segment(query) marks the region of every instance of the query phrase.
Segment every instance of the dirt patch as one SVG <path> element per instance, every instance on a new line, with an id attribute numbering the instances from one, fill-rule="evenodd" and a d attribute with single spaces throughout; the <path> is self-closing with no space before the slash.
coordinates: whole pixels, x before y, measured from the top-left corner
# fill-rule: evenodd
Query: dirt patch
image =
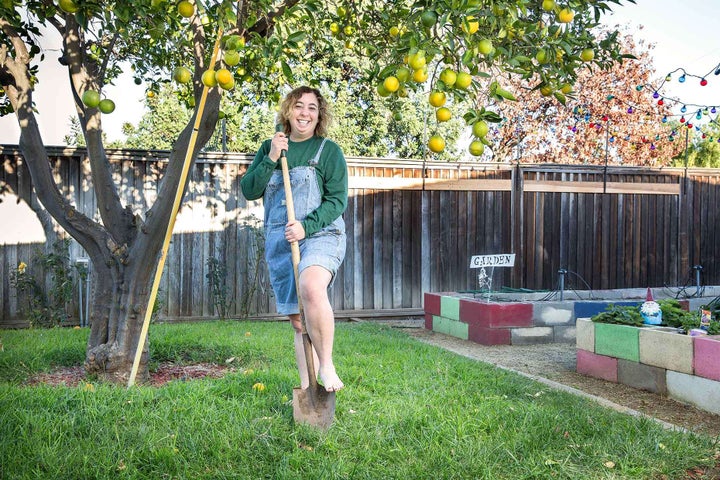
<path id="1" fill-rule="evenodd" d="M 709 413 L 657 394 L 579 374 L 575 371 L 576 361 L 576 349 L 574 344 L 550 344 L 519 346 L 502 345 L 498 346 L 487 346 L 419 328 L 409 328 L 405 326 L 404 330 L 411 336 L 424 342 L 438 346 L 473 359 L 547 379 L 609 401 L 621 406 L 641 413 L 693 432 L 701 433 L 720 438 L 720 416 Z"/>
<path id="2" fill-rule="evenodd" d="M 178 365 L 170 363 L 163 363 L 158 366 L 157 370 L 150 372 L 150 378 L 149 385 L 159 387 L 173 380 L 190 380 L 208 378 L 220 378 L 229 372 L 236 369 L 226 366 L 209 363 L 205 363 L 185 365 Z M 62 367 L 53 371 L 36 375 L 30 378 L 25 384 L 29 385 L 44 384 L 54 386 L 60 386 L 75 387 L 88 382 L 83 366 Z"/>

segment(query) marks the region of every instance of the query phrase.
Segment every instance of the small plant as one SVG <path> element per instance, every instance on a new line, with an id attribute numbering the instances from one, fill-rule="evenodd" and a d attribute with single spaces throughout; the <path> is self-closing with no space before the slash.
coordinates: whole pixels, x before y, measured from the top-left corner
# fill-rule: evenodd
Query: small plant
<path id="1" fill-rule="evenodd" d="M 637 307 L 631 306 L 620 306 L 613 304 L 609 304 L 605 311 L 600 313 L 590 318 L 594 322 L 618 324 L 636 326 L 643 326 L 643 319 Z"/>
<path id="2" fill-rule="evenodd" d="M 251 214 L 242 218 L 242 225 L 244 230 L 249 233 L 251 248 L 248 248 L 248 267 L 246 287 L 241 298 L 239 312 L 241 318 L 245 318 L 249 315 L 251 302 L 257 290 L 259 284 L 258 280 L 263 267 L 265 247 L 265 239 L 261 221 L 255 215 Z"/>
<path id="3" fill-rule="evenodd" d="M 208 273 L 205 275 L 209 282 L 210 291 L 213 305 L 220 318 L 227 318 L 228 313 L 233 303 L 228 294 L 227 281 L 227 269 L 224 263 L 214 257 L 210 257 L 207 261 Z"/>
<path id="4" fill-rule="evenodd" d="M 72 270 L 69 264 L 69 240 L 64 239 L 54 243 L 50 253 L 42 253 L 38 251 L 37 255 L 30 261 L 33 266 L 50 277 L 50 286 L 46 291 L 36 276 L 31 273 L 26 263 L 21 261 L 16 270 L 12 271 L 10 277 L 10 285 L 16 289 L 16 295 L 24 294 L 27 300 L 27 307 L 24 311 L 31 327 L 49 327 L 61 325 L 68 318 L 67 307 L 71 301 L 73 292 L 73 279 Z"/>

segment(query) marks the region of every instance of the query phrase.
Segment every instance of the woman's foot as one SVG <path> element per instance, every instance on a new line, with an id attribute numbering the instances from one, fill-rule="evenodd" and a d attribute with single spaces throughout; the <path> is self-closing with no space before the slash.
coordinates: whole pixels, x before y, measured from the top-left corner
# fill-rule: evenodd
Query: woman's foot
<path id="1" fill-rule="evenodd" d="M 318 372 L 319 380 L 321 384 L 325 387 L 326 391 L 333 392 L 341 390 L 344 386 L 343 382 L 340 379 L 336 373 L 334 366 L 327 367 L 321 367 Z"/>

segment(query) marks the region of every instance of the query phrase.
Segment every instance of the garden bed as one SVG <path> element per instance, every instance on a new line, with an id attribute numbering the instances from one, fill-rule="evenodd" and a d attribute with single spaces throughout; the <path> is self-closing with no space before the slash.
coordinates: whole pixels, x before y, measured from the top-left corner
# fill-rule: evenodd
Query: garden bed
<path id="1" fill-rule="evenodd" d="M 478 294 L 453 292 L 424 293 L 425 329 L 488 345 L 521 345 L 551 343 L 576 343 L 576 319 L 590 317 L 606 310 L 609 305 L 626 306 L 638 306 L 645 301 L 647 289 L 625 289 L 621 290 L 583 291 L 565 291 L 563 300 L 559 300 L 558 292 L 523 293 L 519 292 L 507 293 Z M 720 293 L 720 287 L 703 287 L 704 295 L 680 301 L 684 308 L 694 309 L 709 302 Z M 654 293 L 657 299 L 670 297 L 658 291 Z"/>
<path id="2" fill-rule="evenodd" d="M 691 404 L 705 411 L 720 414 L 720 336 L 702 336 L 694 337 L 680 334 L 674 329 L 646 326 L 641 327 L 593 322 L 588 318 L 579 318 L 576 324 L 577 372 L 583 374 L 664 395 L 682 402 Z"/>

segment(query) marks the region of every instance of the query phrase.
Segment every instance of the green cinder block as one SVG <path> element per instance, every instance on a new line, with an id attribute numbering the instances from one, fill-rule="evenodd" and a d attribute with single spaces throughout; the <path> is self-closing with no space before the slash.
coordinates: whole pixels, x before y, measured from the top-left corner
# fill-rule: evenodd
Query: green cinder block
<path id="1" fill-rule="evenodd" d="M 468 329 L 469 325 L 465 323 L 458 321 L 452 321 L 452 331 L 451 335 L 468 341 Z"/>
<path id="2" fill-rule="evenodd" d="M 448 320 L 443 317 L 439 316 L 433 316 L 433 331 L 441 333 L 447 334 L 448 326 Z"/>
<path id="3" fill-rule="evenodd" d="M 625 359 L 632 361 L 639 362 L 639 328 L 625 325 L 621 325 L 600 323 L 595 323 L 595 354 Z"/>
<path id="4" fill-rule="evenodd" d="M 446 296 L 442 296 L 441 299 L 440 313 L 442 317 L 454 320 L 460 320 L 460 301 L 459 297 Z"/>

